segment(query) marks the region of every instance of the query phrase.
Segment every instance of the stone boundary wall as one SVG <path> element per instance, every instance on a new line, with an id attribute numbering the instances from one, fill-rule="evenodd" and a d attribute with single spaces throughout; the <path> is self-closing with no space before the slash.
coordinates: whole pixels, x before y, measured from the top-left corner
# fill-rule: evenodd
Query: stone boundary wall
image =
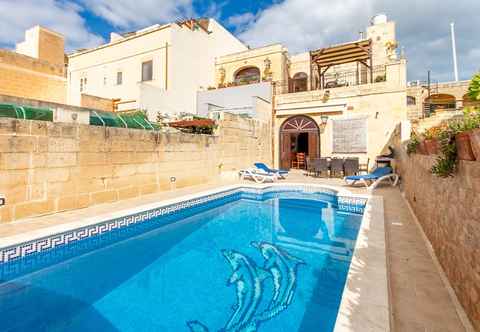
<path id="1" fill-rule="evenodd" d="M 399 148 L 396 161 L 397 171 L 402 177 L 402 188 L 408 201 L 413 209 L 425 233 L 432 245 L 436 255 L 458 298 L 475 328 L 480 331 L 480 162 L 460 162 L 458 172 L 455 177 L 444 179 L 431 175 L 430 170 L 435 161 L 435 157 L 415 154 L 407 156 L 404 149 Z"/>
<path id="2" fill-rule="evenodd" d="M 176 177 L 175 188 L 199 184 L 214 180 L 224 173 L 232 174 L 242 168 L 251 166 L 255 161 L 272 162 L 271 123 L 250 119 L 245 119 L 225 113 L 215 136 L 155 132 L 133 129 L 99 127 L 86 125 L 10 119 L 0 119 L 0 192 L 6 196 L 7 205 L 0 208 L 0 222 L 6 222 L 27 217 L 87 207 L 92 205 L 116 201 L 171 189 L 170 177 Z"/>

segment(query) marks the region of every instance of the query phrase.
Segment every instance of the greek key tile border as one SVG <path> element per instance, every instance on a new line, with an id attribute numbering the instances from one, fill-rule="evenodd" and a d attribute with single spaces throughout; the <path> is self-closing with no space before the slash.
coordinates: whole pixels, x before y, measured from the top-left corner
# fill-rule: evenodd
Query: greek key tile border
<path id="1" fill-rule="evenodd" d="M 312 194 L 326 194 L 336 197 L 339 210 L 349 212 L 362 213 L 367 200 L 366 198 L 357 198 L 353 197 L 337 196 L 338 192 L 332 189 L 305 185 L 294 185 L 290 186 L 274 186 L 262 188 L 241 187 L 172 204 L 110 220 L 52 235 L 42 238 L 4 248 L 0 248 L 0 264 L 10 262 L 31 255 L 63 246 L 88 238 L 141 223 L 147 222 L 157 217 L 169 215 L 179 212 L 183 210 L 213 202 L 221 199 L 230 198 L 243 198 L 251 198 L 251 195 L 259 197 L 268 194 L 274 194 L 288 192 L 302 192 Z"/>

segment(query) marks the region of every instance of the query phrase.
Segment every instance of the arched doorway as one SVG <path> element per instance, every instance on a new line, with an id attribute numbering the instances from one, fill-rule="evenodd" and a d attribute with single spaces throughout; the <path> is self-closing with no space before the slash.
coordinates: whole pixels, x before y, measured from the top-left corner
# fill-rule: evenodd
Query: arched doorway
<path id="1" fill-rule="evenodd" d="M 290 91 L 291 93 L 298 92 L 307 91 L 308 87 L 308 76 L 307 74 L 303 72 L 298 72 L 300 73 L 296 73 L 290 81 Z"/>
<path id="2" fill-rule="evenodd" d="M 312 118 L 303 115 L 299 115 L 287 119 L 282 125 L 280 129 L 280 162 L 281 168 L 290 169 L 292 164 L 292 160 L 296 159 L 297 154 L 304 153 L 307 158 L 317 158 L 320 154 L 320 131 L 318 126 Z"/>
<path id="3" fill-rule="evenodd" d="M 456 100 L 454 96 L 449 94 L 432 94 L 430 97 L 425 99 L 425 103 L 426 103 L 430 112 L 453 111 L 457 110 L 456 109 Z"/>
<path id="4" fill-rule="evenodd" d="M 235 73 L 234 78 L 234 82 L 239 85 L 246 84 L 259 83 L 260 81 L 260 72 L 259 68 L 255 67 L 248 67 L 242 69 Z"/>

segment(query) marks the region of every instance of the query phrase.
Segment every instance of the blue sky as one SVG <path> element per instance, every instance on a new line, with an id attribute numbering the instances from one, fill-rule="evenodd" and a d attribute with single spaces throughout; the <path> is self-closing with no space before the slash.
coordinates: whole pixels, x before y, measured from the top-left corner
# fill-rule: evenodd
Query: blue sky
<path id="1" fill-rule="evenodd" d="M 218 1 L 204 0 L 0 0 L 0 11 L 3 15 L 0 21 L 0 47 L 13 48 L 15 43 L 23 39 L 24 30 L 36 24 L 40 24 L 62 33 L 66 36 L 68 50 L 98 45 L 108 40 L 111 31 L 130 31 L 157 23 L 165 23 L 181 18 L 210 16 L 215 18 L 248 45 L 254 47 L 277 42 L 284 44 L 291 54 L 356 39 L 360 31 L 365 29 L 373 15 L 383 11 L 397 23 L 397 37 L 407 56 L 409 80 L 426 78 L 427 69 L 431 69 L 434 80 L 449 81 L 453 79 L 449 23 L 454 21 L 456 25 L 460 79 L 469 79 L 475 71 L 480 70 L 480 34 L 475 32 L 480 11 L 480 0 L 344 0 L 335 2 L 330 0 L 222 0 Z"/>

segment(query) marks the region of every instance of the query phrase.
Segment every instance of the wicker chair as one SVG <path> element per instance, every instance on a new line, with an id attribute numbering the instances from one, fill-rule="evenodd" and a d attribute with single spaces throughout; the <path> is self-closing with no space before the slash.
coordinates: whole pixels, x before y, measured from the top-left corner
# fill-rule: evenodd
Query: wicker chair
<path id="1" fill-rule="evenodd" d="M 346 176 L 353 175 L 357 175 L 359 172 L 359 159 L 357 158 L 346 158 L 344 164 L 344 175 Z"/>
<path id="2" fill-rule="evenodd" d="M 297 153 L 296 156 L 296 160 L 292 160 L 292 168 L 305 169 L 306 165 L 305 158 L 305 153 Z"/>
<path id="3" fill-rule="evenodd" d="M 337 177 L 343 177 L 344 165 L 344 159 L 342 158 L 332 158 L 330 163 L 330 167 L 331 173 L 330 171 L 330 176 Z"/>

